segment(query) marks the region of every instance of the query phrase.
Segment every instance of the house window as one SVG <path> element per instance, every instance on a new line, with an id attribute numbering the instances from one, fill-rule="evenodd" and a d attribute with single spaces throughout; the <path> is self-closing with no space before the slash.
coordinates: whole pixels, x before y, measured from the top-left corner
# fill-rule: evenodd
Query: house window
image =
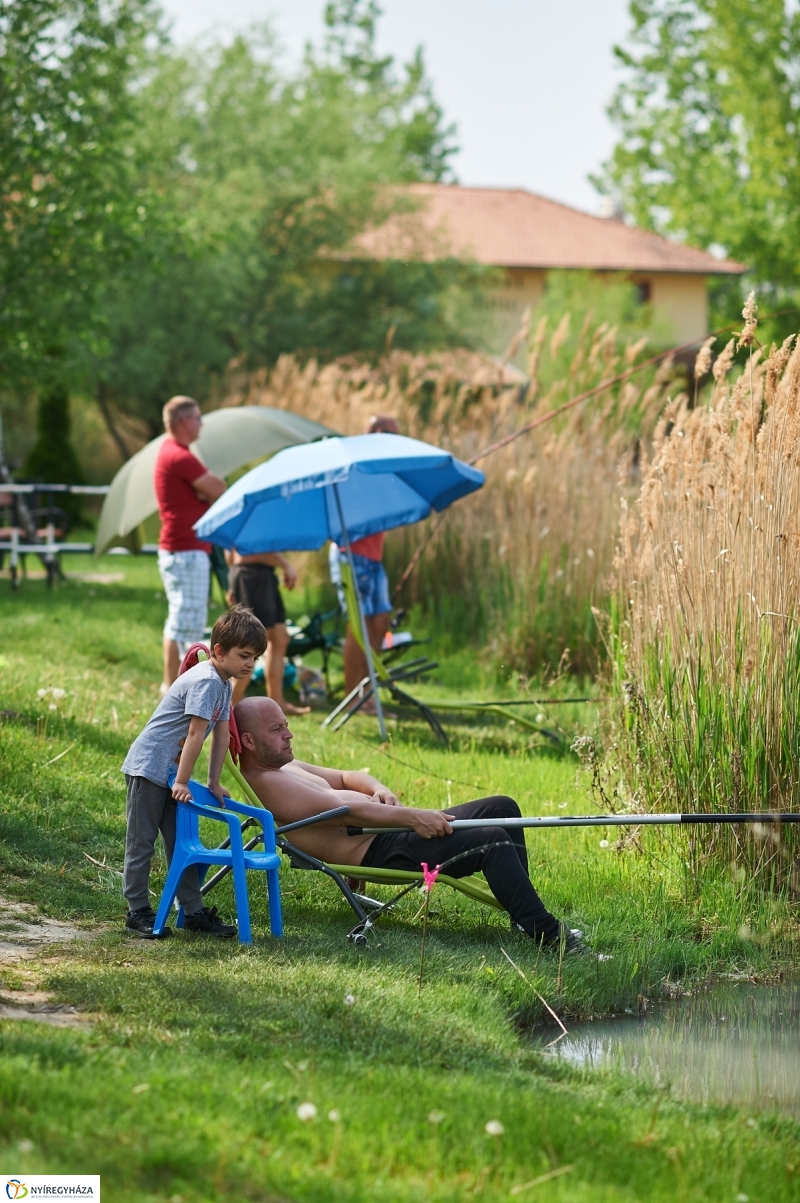
<path id="1" fill-rule="evenodd" d="M 637 300 L 640 305 L 648 304 L 651 300 L 652 289 L 650 281 L 639 281 L 635 284 Z"/>

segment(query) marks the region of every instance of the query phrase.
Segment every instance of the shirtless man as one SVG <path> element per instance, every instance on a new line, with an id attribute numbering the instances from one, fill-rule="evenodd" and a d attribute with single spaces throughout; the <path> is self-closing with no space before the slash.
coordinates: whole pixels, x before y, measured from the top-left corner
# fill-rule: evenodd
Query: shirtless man
<path id="1" fill-rule="evenodd" d="M 445 869 L 452 877 L 465 877 L 481 870 L 492 891 L 519 928 L 546 947 L 558 947 L 562 939 L 568 953 L 586 950 L 578 935 L 548 912 L 530 881 L 523 831 L 514 828 L 488 827 L 452 831 L 450 818 L 506 818 L 520 816 L 518 805 L 508 796 L 495 796 L 449 808 L 446 812 L 404 806 L 389 788 L 365 772 L 325 768 L 294 760 L 291 733 L 283 710 L 269 698 L 246 698 L 235 707 L 235 718 L 242 744 L 241 770 L 253 790 L 280 826 L 347 804 L 350 814 L 293 832 L 291 839 L 299 848 L 328 863 L 418 871 L 423 860 L 432 866 L 460 857 Z M 349 837 L 346 826 L 409 827 L 410 831 L 388 831 L 384 834 Z"/>

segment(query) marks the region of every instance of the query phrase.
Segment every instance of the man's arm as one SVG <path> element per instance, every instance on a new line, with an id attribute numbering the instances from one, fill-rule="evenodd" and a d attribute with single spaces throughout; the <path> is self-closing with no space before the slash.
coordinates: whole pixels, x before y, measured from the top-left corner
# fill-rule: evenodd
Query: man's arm
<path id="1" fill-rule="evenodd" d="M 227 486 L 224 480 L 215 474 L 210 472 L 206 472 L 194 479 L 190 482 L 192 487 L 201 498 L 209 502 L 213 502 L 218 498 L 227 490 Z"/>
<path id="2" fill-rule="evenodd" d="M 366 772 L 349 770 L 339 770 L 313 765 L 304 762 L 294 761 L 300 768 L 324 779 L 336 790 L 350 790 L 369 796 L 376 802 L 392 806 L 402 805 L 391 789 Z"/>
<path id="3" fill-rule="evenodd" d="M 346 805 L 351 809 L 349 815 L 320 824 L 333 826 L 360 825 L 388 827 L 407 826 L 425 839 L 452 833 L 447 816 L 441 812 L 404 807 L 400 804 L 389 809 L 383 804 L 366 797 L 363 793 L 348 789 L 337 789 L 336 796 L 330 796 L 309 785 L 293 773 L 275 770 L 268 770 L 255 774 L 250 774 L 247 779 L 261 801 L 272 813 L 279 825 L 314 816 L 337 806 Z"/>

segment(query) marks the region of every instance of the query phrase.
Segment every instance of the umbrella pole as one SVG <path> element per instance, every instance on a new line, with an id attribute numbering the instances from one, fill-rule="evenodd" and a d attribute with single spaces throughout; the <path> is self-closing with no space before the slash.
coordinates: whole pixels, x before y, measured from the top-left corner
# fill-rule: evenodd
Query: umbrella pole
<path id="1" fill-rule="evenodd" d="M 367 628 L 362 608 L 359 590 L 353 560 L 349 534 L 345 522 L 338 486 L 333 483 L 332 488 L 336 503 L 342 534 L 347 552 L 350 569 L 353 579 L 353 583 L 359 622 L 373 696 L 375 700 L 377 716 L 382 740 L 387 742 L 387 735 L 382 707 Z"/>

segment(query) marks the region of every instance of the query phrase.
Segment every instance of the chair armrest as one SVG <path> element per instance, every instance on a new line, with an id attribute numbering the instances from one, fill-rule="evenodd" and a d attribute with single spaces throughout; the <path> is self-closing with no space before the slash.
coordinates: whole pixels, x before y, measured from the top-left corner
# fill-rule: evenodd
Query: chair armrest
<path id="1" fill-rule="evenodd" d="M 226 822 L 232 830 L 241 831 L 241 825 L 235 813 L 232 812 L 227 809 L 212 807 L 193 801 L 189 802 L 180 802 L 176 804 L 179 806 L 184 806 L 197 814 L 201 817 L 213 819 L 219 821 Z"/>
<path id="2" fill-rule="evenodd" d="M 228 798 L 226 802 L 226 808 L 240 814 L 250 816 L 263 826 L 267 820 L 272 820 L 274 826 L 274 820 L 270 811 L 264 807 L 255 807 L 238 801 L 232 798 Z"/>
<path id="3" fill-rule="evenodd" d="M 295 830 L 326 821 L 339 816 L 345 815 L 350 813 L 350 807 L 345 805 L 281 826 L 275 830 L 275 835 L 280 835 L 290 831 Z"/>

